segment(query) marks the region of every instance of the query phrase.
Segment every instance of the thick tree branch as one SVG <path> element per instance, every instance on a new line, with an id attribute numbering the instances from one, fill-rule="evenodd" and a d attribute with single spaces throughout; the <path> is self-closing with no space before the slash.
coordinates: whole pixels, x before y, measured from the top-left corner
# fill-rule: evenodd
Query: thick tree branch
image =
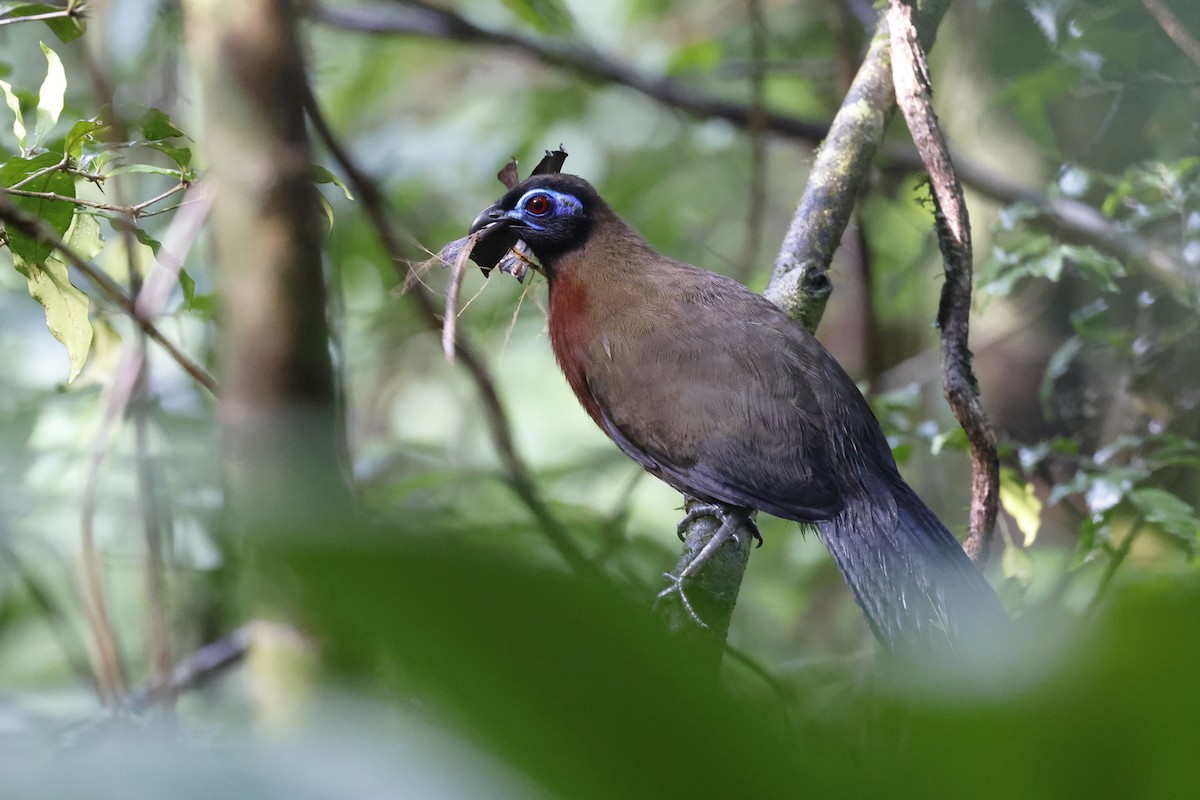
<path id="1" fill-rule="evenodd" d="M 205 129 L 210 172 L 220 198 L 212 212 L 216 262 L 223 288 L 220 354 L 225 385 L 220 408 L 230 507 L 238 524 L 246 531 L 277 530 L 328 535 L 328 525 L 353 515 L 329 343 L 320 200 L 312 179 L 312 155 L 304 122 L 305 66 L 295 30 L 297 10 L 289 0 L 249 0 L 231 5 L 212 0 L 188 0 L 184 3 L 189 53 L 199 76 L 205 108 Z"/>
<path id="2" fill-rule="evenodd" d="M 972 245 L 969 216 L 958 178 L 951 163 L 949 153 L 930 103 L 930 84 L 926 59 L 913 24 L 913 7 L 902 0 L 890 0 L 887 16 L 890 33 L 893 74 L 897 100 L 916 145 L 927 166 L 935 208 L 939 245 L 944 257 L 945 278 L 938 315 L 942 346 L 942 375 L 945 398 L 969 438 L 972 461 L 972 492 L 969 536 L 963 547 L 976 563 L 985 563 L 999 506 L 999 465 L 995 435 L 980 400 L 968 343 L 972 285 Z"/>

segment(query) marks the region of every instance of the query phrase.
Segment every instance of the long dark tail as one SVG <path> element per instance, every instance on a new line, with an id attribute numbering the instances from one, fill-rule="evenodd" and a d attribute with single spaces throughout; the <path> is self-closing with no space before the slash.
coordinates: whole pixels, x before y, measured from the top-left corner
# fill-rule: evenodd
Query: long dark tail
<path id="1" fill-rule="evenodd" d="M 835 518 L 817 525 L 821 540 L 833 556 L 851 592 L 878 639 L 891 650 L 927 649 L 956 651 L 1003 636 L 1011 622 L 992 589 L 968 557 L 957 540 L 905 482 L 896 475 L 871 479 L 862 493 L 849 498 L 843 511 Z"/>

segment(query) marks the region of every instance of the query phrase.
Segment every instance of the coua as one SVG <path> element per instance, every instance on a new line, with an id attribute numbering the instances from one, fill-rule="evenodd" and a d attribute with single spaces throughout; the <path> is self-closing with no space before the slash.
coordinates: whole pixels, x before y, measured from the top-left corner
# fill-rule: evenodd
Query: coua
<path id="1" fill-rule="evenodd" d="M 555 357 L 585 411 L 630 458 L 678 490 L 713 505 L 722 523 L 716 547 L 747 521 L 753 509 L 815 526 L 877 638 L 890 648 L 927 643 L 941 648 L 987 637 L 988 626 L 1008 624 L 995 594 L 952 535 L 902 479 L 880 426 L 857 387 L 818 341 L 766 299 L 730 279 L 663 256 L 611 210 L 587 181 L 568 174 L 543 174 L 520 182 L 474 221 L 477 263 L 488 267 L 518 238 L 537 256 L 549 285 L 548 331 Z M 682 583 L 698 563 L 676 578 Z"/>

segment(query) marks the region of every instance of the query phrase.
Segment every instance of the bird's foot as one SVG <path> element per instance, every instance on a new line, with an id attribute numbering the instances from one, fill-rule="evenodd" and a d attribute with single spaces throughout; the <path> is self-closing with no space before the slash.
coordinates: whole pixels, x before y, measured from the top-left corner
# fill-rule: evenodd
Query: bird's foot
<path id="1" fill-rule="evenodd" d="M 712 517 L 724 525 L 730 513 L 727 507 L 711 503 L 695 502 L 687 510 L 685 515 L 677 525 L 677 536 L 682 542 L 691 523 L 702 517 Z M 742 523 L 748 528 L 757 547 L 762 547 L 763 539 L 753 516 L 746 515 Z M 741 541 L 736 528 L 732 534 L 733 540 L 740 545 Z"/>
<path id="2" fill-rule="evenodd" d="M 683 587 L 683 578 L 670 573 L 663 573 L 663 576 L 667 578 L 672 584 L 657 594 L 657 598 L 662 599 L 673 593 L 677 592 L 680 598 L 681 602 L 688 614 L 699 627 L 707 629 L 709 627 L 700 617 L 696 612 L 690 602 Z"/>
<path id="3" fill-rule="evenodd" d="M 751 515 L 752 511 L 745 509 L 733 509 L 713 504 L 698 504 L 693 504 L 686 517 L 680 524 L 682 529 L 688 522 L 700 516 L 713 516 L 721 522 L 721 526 L 706 544 L 678 574 L 664 573 L 672 584 L 658 594 L 659 600 L 673 593 L 678 593 L 682 603 L 691 618 L 701 627 L 708 628 L 707 624 L 699 617 L 688 598 L 684 589 L 684 582 L 705 564 L 725 542 L 732 538 L 740 548 L 741 542 L 736 533 L 745 524 L 761 547 L 762 538 Z"/>

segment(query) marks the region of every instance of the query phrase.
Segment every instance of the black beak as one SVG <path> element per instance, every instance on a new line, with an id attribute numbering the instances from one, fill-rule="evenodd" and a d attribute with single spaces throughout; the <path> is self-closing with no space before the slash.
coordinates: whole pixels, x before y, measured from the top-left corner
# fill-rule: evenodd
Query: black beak
<path id="1" fill-rule="evenodd" d="M 515 220 L 506 216 L 506 212 L 497 205 L 493 205 L 479 214 L 470 226 L 469 233 L 479 234 L 469 257 L 484 270 L 485 274 L 499 262 L 516 243 L 519 238 L 508 229 Z"/>
<path id="2" fill-rule="evenodd" d="M 504 218 L 505 212 L 497 205 L 493 205 L 480 213 L 473 222 L 469 229 L 469 233 L 474 233 L 500 221 Z"/>

